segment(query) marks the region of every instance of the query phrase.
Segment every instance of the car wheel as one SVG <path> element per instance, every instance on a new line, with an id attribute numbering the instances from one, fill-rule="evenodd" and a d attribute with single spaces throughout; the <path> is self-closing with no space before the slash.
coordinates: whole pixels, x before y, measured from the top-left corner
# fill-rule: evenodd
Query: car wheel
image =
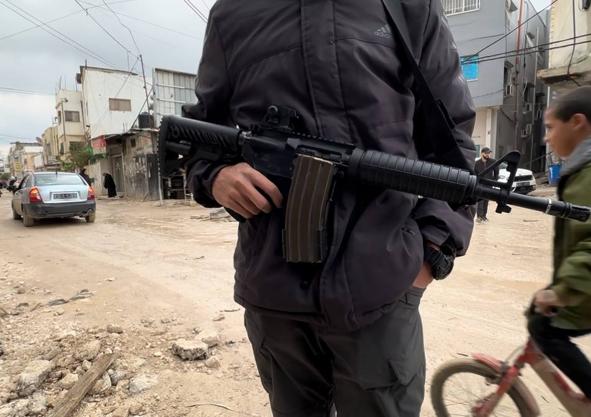
<path id="1" fill-rule="evenodd" d="M 21 216 L 15 211 L 14 207 L 10 207 L 12 208 L 12 215 L 14 220 L 20 220 L 21 218 Z"/>
<path id="2" fill-rule="evenodd" d="M 26 227 L 30 227 L 34 225 L 35 221 L 32 216 L 25 214 L 27 213 L 23 213 L 22 220 L 23 218 L 23 225 Z"/>
<path id="3" fill-rule="evenodd" d="M 93 223 L 95 222 L 96 214 L 94 211 L 86 216 L 85 217 L 86 222 L 89 223 Z"/>

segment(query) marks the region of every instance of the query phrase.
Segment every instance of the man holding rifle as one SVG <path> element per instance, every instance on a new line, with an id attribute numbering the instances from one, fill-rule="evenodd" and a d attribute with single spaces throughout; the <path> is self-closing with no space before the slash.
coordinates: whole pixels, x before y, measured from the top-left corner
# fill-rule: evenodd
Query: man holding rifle
<path id="1" fill-rule="evenodd" d="M 245 323 L 263 385 L 269 394 L 274 417 L 327 417 L 335 407 L 340 417 L 418 417 L 423 399 L 425 368 L 422 328 L 418 308 L 423 291 L 434 279 L 443 279 L 451 272 L 454 257 L 466 253 L 473 227 L 473 214 L 468 206 L 453 210 L 447 203 L 390 190 L 380 190 L 341 181 L 333 193 L 328 224 L 330 251 L 324 263 L 288 263 L 281 254 L 287 189 L 280 181 L 265 176 L 246 163 L 227 165 L 199 160 L 191 166 L 189 176 L 196 201 L 207 207 L 223 206 L 242 216 L 234 261 L 236 271 L 235 300 L 246 308 Z M 418 101 L 426 100 L 416 85 L 417 75 L 403 49 L 409 48 L 434 96 L 444 104 L 449 116 L 451 133 L 468 165 L 475 159 L 470 138 L 475 116 L 468 88 L 460 70 L 459 58 L 439 0 L 341 0 L 253 0 L 238 2 L 219 0 L 211 10 L 196 87 L 199 104 L 185 108 L 186 116 L 209 122 L 246 128 L 261 121 L 269 104 L 276 104 L 296 109 L 307 130 L 313 135 L 334 138 L 357 146 L 415 159 L 421 156 L 416 144 L 433 142 L 441 132 L 429 131 L 429 115 L 414 114 Z M 409 22 L 408 46 L 397 32 L 395 21 Z"/>

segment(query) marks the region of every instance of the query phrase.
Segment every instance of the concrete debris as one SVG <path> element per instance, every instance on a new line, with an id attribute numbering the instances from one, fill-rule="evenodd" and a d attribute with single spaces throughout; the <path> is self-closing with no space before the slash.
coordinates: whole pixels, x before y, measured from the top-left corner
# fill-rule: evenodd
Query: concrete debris
<path id="1" fill-rule="evenodd" d="M 79 378 L 77 374 L 69 373 L 67 373 L 59 382 L 59 386 L 64 389 L 69 389 L 77 382 L 78 382 Z"/>
<path id="2" fill-rule="evenodd" d="M 205 366 L 208 368 L 213 369 L 217 369 L 221 367 L 221 363 L 220 362 L 216 357 L 211 357 L 205 361 Z"/>
<path id="3" fill-rule="evenodd" d="M 184 360 L 203 360 L 207 359 L 208 355 L 208 346 L 204 342 L 195 340 L 190 341 L 183 339 L 179 339 L 173 343 L 172 348 L 172 352 L 179 357 Z"/>
<path id="4" fill-rule="evenodd" d="M 141 374 L 131 379 L 129 383 L 129 392 L 133 395 L 138 394 L 147 390 L 151 388 L 158 383 L 157 377 L 145 374 Z"/>
<path id="5" fill-rule="evenodd" d="M 33 395 L 29 404 L 29 415 L 34 416 L 38 416 L 45 415 L 47 408 L 47 400 L 45 396 L 41 392 L 37 392 L 33 394 Z"/>
<path id="6" fill-rule="evenodd" d="M 86 360 L 85 359 L 82 363 L 81 368 L 82 366 L 82 370 L 86 372 L 90 370 L 92 366 L 92 363 L 90 361 Z"/>
<path id="7" fill-rule="evenodd" d="M 122 327 L 117 325 L 109 324 L 106 329 L 108 333 L 115 334 L 121 334 L 123 333 L 123 329 Z"/>
<path id="8" fill-rule="evenodd" d="M 123 370 L 121 370 L 117 369 L 110 373 L 110 376 L 111 382 L 113 386 L 117 386 L 119 382 L 126 378 L 127 377 L 127 373 Z"/>
<path id="9" fill-rule="evenodd" d="M 103 394 L 109 390 L 112 386 L 111 379 L 110 377 L 106 372 L 94 385 L 91 391 L 89 392 L 93 395 L 96 395 Z"/>
<path id="10" fill-rule="evenodd" d="M 1 406 L 0 407 L 0 417 L 25 417 L 29 412 L 29 408 L 31 400 L 27 399 L 21 399 L 14 401 Z"/>
<path id="11" fill-rule="evenodd" d="M 201 334 L 201 341 L 205 343 L 208 347 L 208 348 L 212 348 L 221 344 L 222 343 L 220 335 L 217 332 L 213 331 L 209 331 Z"/>
<path id="12" fill-rule="evenodd" d="M 101 344 L 99 340 L 94 340 L 87 343 L 80 348 L 75 354 L 76 359 L 81 360 L 86 360 L 90 361 L 94 360 L 99 353 L 101 348 Z"/>
<path id="13" fill-rule="evenodd" d="M 17 386 L 18 392 L 21 397 L 25 397 L 30 395 L 38 389 L 40 385 L 44 382 L 48 375 L 54 369 L 54 365 L 51 361 L 41 360 L 36 360 L 31 362 L 17 378 Z"/>
<path id="14" fill-rule="evenodd" d="M 143 403 L 139 402 L 134 402 L 130 404 L 129 409 L 129 415 L 136 416 L 136 415 L 140 415 L 145 413 L 145 407 Z"/>

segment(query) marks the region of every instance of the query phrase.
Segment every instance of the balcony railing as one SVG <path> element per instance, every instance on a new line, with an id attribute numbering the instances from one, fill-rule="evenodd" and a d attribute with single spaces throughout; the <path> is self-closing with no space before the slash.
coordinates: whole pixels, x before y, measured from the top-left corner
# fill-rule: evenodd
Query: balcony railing
<path id="1" fill-rule="evenodd" d="M 442 1 L 444 9 L 446 15 L 452 15 L 474 11 L 479 10 L 480 8 L 480 0 L 444 0 Z"/>

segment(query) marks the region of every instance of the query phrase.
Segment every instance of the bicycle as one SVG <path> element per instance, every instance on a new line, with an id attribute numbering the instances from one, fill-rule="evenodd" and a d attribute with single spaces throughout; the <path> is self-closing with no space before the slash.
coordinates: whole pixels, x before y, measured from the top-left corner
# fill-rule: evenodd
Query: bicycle
<path id="1" fill-rule="evenodd" d="M 475 354 L 469 359 L 459 359 L 443 364 L 435 373 L 432 380 L 431 399 L 437 417 L 465 416 L 476 417 L 503 416 L 535 417 L 540 415 L 540 409 L 535 399 L 520 377 L 521 371 L 528 364 L 532 368 L 572 417 L 591 417 L 591 400 L 573 390 L 561 373 L 537 347 L 530 338 L 513 363 L 508 360 L 504 362 L 484 354 Z M 479 394 L 469 393 L 470 397 L 463 402 L 449 389 L 453 387 L 454 377 L 464 374 L 459 381 L 462 387 L 470 389 L 468 376 L 476 376 L 480 380 L 484 377 L 485 387 Z"/>

